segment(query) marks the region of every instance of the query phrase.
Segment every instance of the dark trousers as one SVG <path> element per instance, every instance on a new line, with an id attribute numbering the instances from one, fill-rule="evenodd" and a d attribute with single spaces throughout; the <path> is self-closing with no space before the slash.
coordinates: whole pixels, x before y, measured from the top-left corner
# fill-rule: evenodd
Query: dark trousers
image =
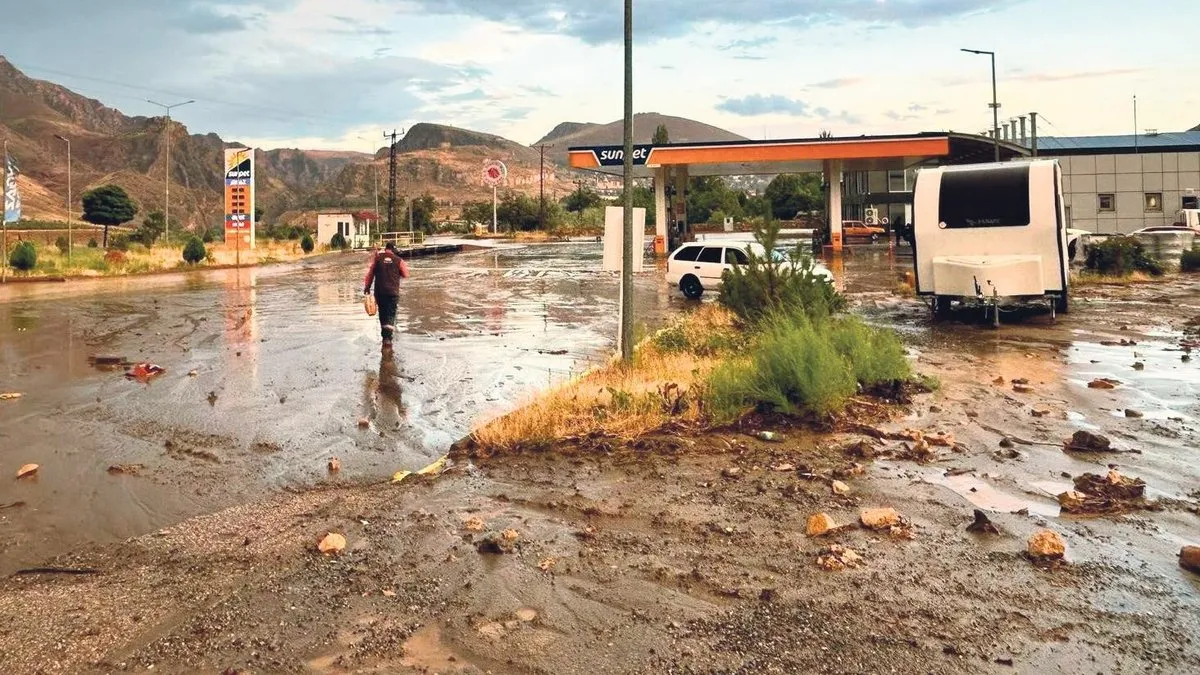
<path id="1" fill-rule="evenodd" d="M 378 308 L 378 316 L 381 327 L 381 335 L 384 341 L 390 341 L 393 337 L 395 330 L 395 326 L 398 304 L 398 296 L 393 296 L 376 294 L 376 300 Z"/>

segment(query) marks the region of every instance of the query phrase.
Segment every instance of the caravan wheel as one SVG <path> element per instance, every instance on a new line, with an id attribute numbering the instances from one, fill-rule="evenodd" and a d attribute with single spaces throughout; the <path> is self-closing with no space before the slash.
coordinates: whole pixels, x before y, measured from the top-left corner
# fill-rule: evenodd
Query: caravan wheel
<path id="1" fill-rule="evenodd" d="M 1065 288 L 1061 295 L 1054 297 L 1055 312 L 1058 314 L 1065 314 L 1069 313 L 1069 293 Z"/>
<path id="2" fill-rule="evenodd" d="M 951 310 L 951 300 L 950 296 L 933 296 L 932 301 L 933 317 L 937 320 L 944 319 L 950 316 Z"/>

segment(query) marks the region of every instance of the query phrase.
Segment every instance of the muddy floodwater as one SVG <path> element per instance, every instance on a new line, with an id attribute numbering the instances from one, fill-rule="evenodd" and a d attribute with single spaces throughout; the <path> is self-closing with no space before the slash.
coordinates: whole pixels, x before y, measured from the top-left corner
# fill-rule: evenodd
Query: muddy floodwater
<path id="1" fill-rule="evenodd" d="M 25 462 L 42 465 L 35 481 L 0 480 L 0 505 L 24 502 L 23 506 L 0 510 L 0 573 L 82 542 L 124 538 L 284 488 L 298 488 L 324 481 L 372 481 L 427 465 L 483 418 L 510 410 L 524 398 L 609 356 L 616 335 L 618 282 L 615 274 L 600 272 L 601 251 L 598 244 L 566 244 L 469 253 L 415 260 L 401 300 L 394 357 L 381 357 L 378 322 L 366 316 L 360 302 L 366 254 L 336 255 L 275 267 L 63 284 L 19 284 L 0 289 L 0 391 L 24 394 L 0 406 L 0 470 L 9 478 Z M 684 300 L 661 285 L 658 275 L 645 274 L 636 281 L 638 319 L 651 326 Z M 124 368 L 95 367 L 88 359 L 97 355 L 157 364 L 167 371 L 145 384 L 124 377 Z M 341 474 L 330 479 L 326 462 L 335 455 L 341 462 Z M 109 473 L 121 465 L 130 473 Z"/>

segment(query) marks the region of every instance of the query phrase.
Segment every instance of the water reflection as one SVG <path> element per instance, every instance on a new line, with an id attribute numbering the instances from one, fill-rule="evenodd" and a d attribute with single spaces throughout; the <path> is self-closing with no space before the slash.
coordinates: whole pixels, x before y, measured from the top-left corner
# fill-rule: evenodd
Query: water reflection
<path id="1" fill-rule="evenodd" d="M 368 372 L 364 379 L 363 407 L 367 418 L 372 421 L 376 429 L 399 429 L 407 416 L 407 410 L 403 401 L 403 395 L 398 358 L 392 350 L 382 350 L 377 372 Z"/>

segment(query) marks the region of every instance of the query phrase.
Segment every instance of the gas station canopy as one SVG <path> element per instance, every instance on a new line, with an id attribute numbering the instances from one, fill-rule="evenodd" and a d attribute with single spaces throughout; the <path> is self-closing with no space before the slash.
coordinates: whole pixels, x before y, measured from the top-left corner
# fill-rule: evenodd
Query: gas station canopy
<path id="1" fill-rule="evenodd" d="M 924 164 L 960 164 L 994 161 L 994 141 L 987 137 L 949 132 L 924 132 L 919 134 L 851 137 L 685 143 L 658 145 L 636 145 L 634 149 L 634 177 L 651 178 L 657 168 L 686 165 L 689 176 L 718 176 L 799 173 L 822 173 L 828 169 L 828 162 L 840 162 L 841 172 L 860 171 L 897 170 Z M 623 173 L 623 146 L 586 146 L 569 148 L 570 167 L 617 175 Z M 1025 147 L 1002 141 L 1000 145 L 1002 161 L 1030 154 Z"/>

